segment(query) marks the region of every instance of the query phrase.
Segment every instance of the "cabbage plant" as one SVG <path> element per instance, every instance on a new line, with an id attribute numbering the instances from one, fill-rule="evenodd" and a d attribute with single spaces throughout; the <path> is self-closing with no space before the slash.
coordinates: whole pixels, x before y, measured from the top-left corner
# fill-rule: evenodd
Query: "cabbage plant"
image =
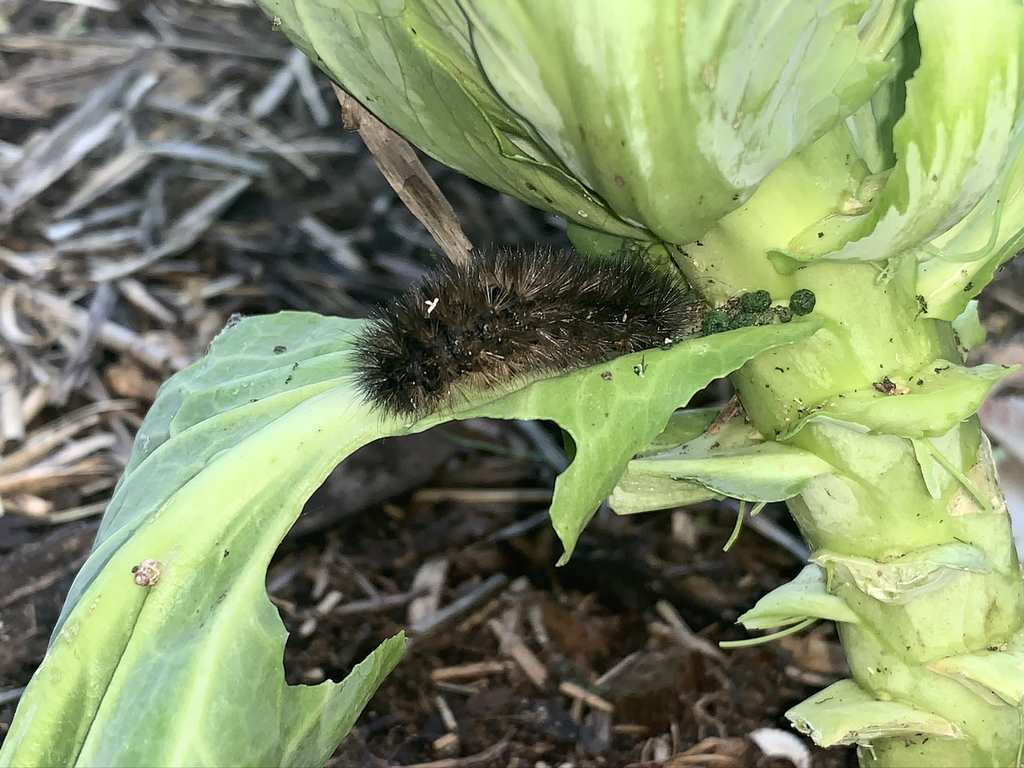
<path id="1" fill-rule="evenodd" d="M 580 533 L 604 497 L 621 514 L 643 513 L 710 498 L 786 502 L 812 553 L 799 577 L 762 598 L 741 620 L 749 630 L 796 631 L 819 619 L 836 622 L 852 674 L 789 711 L 791 722 L 821 745 L 857 744 L 864 766 L 1019 766 L 1024 752 L 1024 593 L 1005 506 L 975 410 L 1007 368 L 964 365 L 968 349 L 982 338 L 974 298 L 1024 242 L 1023 6 L 1017 0 L 644 0 L 259 0 L 277 27 L 370 111 L 423 151 L 477 180 L 565 217 L 575 246 L 588 254 L 654 259 L 676 270 L 713 305 L 762 289 L 778 303 L 813 291 L 815 312 L 791 323 L 737 328 L 556 376 L 529 376 L 507 389 L 477 391 L 457 406 L 407 420 L 373 411 L 353 383 L 353 343 L 364 323 L 297 312 L 247 319 L 223 332 L 202 361 L 166 382 L 147 418 L 86 565 L 74 584 L 45 660 L 26 691 L 0 755 L 0 765 L 308 765 L 324 762 L 402 650 L 401 638 L 389 639 L 342 683 L 288 687 L 280 667 L 285 632 L 262 587 L 269 558 L 311 492 L 346 454 L 371 441 L 469 417 L 548 419 L 572 437 L 573 461 L 557 481 L 550 516 L 569 558 Z M 712 423 L 714 412 L 678 410 L 709 380 L 731 374 L 746 415 Z"/>
<path id="2" fill-rule="evenodd" d="M 813 554 L 800 580 L 768 596 L 742 619 L 749 627 L 791 627 L 811 617 L 836 620 L 853 675 L 791 710 L 790 720 L 822 745 L 859 744 L 865 765 L 1017 765 L 1023 746 L 1024 658 L 1021 654 L 1022 586 L 1005 507 L 974 411 L 1005 369 L 964 366 L 965 351 L 980 333 L 973 299 L 1024 238 L 1023 7 L 1016 0 L 779 0 L 647 0 L 260 0 L 282 30 L 370 111 L 425 152 L 474 178 L 569 219 L 576 247 L 601 253 L 626 248 L 665 255 L 706 298 L 718 304 L 746 291 L 766 289 L 778 300 L 802 288 L 814 291 L 821 328 L 808 340 L 763 352 L 732 375 L 751 424 L 726 448 L 708 440 L 683 452 L 679 432 L 630 461 L 611 498 L 620 512 L 665 508 L 704 492 L 758 502 L 785 499 Z"/>

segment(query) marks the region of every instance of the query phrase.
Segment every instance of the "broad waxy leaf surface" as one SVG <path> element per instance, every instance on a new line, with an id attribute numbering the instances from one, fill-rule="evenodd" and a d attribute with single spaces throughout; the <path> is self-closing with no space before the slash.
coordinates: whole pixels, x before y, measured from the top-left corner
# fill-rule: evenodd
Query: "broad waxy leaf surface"
<path id="1" fill-rule="evenodd" d="M 865 4 L 859 0 L 788 0 L 771 3 L 748 0 L 649 1 L 641 3 L 583 0 L 260 0 L 262 6 L 298 46 L 387 124 L 429 154 L 474 178 L 594 229 L 648 240 L 653 235 L 679 244 L 699 238 L 716 220 L 741 204 L 771 170 L 868 100 L 891 68 L 859 41 L 857 29 Z"/>
<path id="2" fill-rule="evenodd" d="M 451 167 L 494 188 L 520 198 L 537 207 L 558 211 L 591 227 L 621 235 L 646 238 L 643 229 L 619 217 L 569 173 L 532 128 L 501 101 L 478 66 L 466 17 L 456 0 L 261 0 L 260 4 L 291 41 L 386 124 L 416 146 Z"/>
<path id="3" fill-rule="evenodd" d="M 740 616 L 737 621 L 749 629 L 766 629 L 791 625 L 810 617 L 855 623 L 859 620 L 842 599 L 828 591 L 824 572 L 817 564 L 809 564 L 791 581 L 773 590 L 758 601 L 755 606 Z"/>
<path id="4" fill-rule="evenodd" d="M 0 765 L 24 766 L 253 765 L 315 765 L 326 760 L 405 647 L 400 636 L 386 641 L 340 685 L 286 686 L 283 673 L 284 628 L 265 591 L 268 561 L 309 495 L 342 457 L 375 436 L 365 410 L 338 377 L 346 371 L 351 322 L 298 313 L 244 322 L 219 336 L 207 358 L 171 379 L 162 389 L 139 435 L 132 458 L 106 514 L 93 551 L 73 586 L 47 656 L 28 686 L 0 755 Z M 135 585 L 131 569 L 148 558 L 160 562 L 160 580 L 149 588 Z"/>
<path id="5" fill-rule="evenodd" d="M 401 636 L 386 641 L 341 684 L 286 686 L 282 669 L 285 629 L 265 592 L 265 577 L 270 559 L 307 498 L 344 457 L 374 439 L 419 431 L 448 420 L 475 417 L 551 419 L 571 434 L 577 446 L 573 462 L 558 480 L 550 514 L 569 555 L 580 531 L 621 474 L 627 462 L 661 432 L 672 413 L 710 380 L 728 373 L 765 348 L 804 339 L 818 328 L 814 321 L 750 328 L 625 357 L 561 376 L 525 382 L 515 391 L 476 393 L 457 410 L 409 423 L 384 416 L 365 402 L 354 386 L 351 344 L 361 322 L 293 312 L 244 320 L 217 337 L 205 359 L 166 382 L 138 435 L 135 450 L 102 523 L 92 554 L 75 580 L 46 658 L 24 695 L 0 756 L 0 765 L 322 765 L 403 651 Z M 160 580 L 150 588 L 135 584 L 131 569 L 146 559 L 159 562 Z"/>
<path id="6" fill-rule="evenodd" d="M 806 261 L 824 256 L 839 260 L 881 260 L 916 248 L 957 224 L 978 204 L 1001 175 L 1008 162 L 1012 163 L 1021 152 L 1013 138 L 1024 113 L 1024 9 L 1017 0 L 981 0 L 967 4 L 956 0 L 919 0 L 913 7 L 921 55 L 920 64 L 906 84 L 905 110 L 891 131 L 896 162 L 869 212 L 847 218 L 841 225 L 845 232 L 844 242 L 837 250 L 829 237 L 813 248 L 814 238 L 787 254 Z M 821 223 L 808 229 L 824 228 Z"/>
<path id="7" fill-rule="evenodd" d="M 662 431 L 674 411 L 685 405 L 695 393 L 712 381 L 731 372 L 765 349 L 802 340 L 815 332 L 819 326 L 813 319 L 781 325 L 753 327 L 684 342 L 667 349 L 660 349 L 628 355 L 563 376 L 543 379 L 480 407 L 467 407 L 456 412 L 459 419 L 477 416 L 547 420 L 557 422 L 575 441 L 575 455 L 571 464 L 557 479 L 551 510 L 552 523 L 566 551 L 559 563 L 568 562 L 580 533 L 600 504 L 612 491 L 632 457 L 646 448 Z"/>
<path id="8" fill-rule="evenodd" d="M 867 744 L 880 737 L 919 736 L 950 738 L 959 737 L 960 731 L 955 724 L 939 716 L 896 701 L 880 701 L 852 680 L 841 680 L 816 694 L 789 710 L 786 715 L 796 729 L 811 736 L 815 743 L 825 747 L 843 744 Z"/>
<path id="9" fill-rule="evenodd" d="M 610 499 L 612 507 L 622 515 L 671 507 L 717 497 L 729 497 L 750 501 L 783 501 L 797 495 L 814 478 L 831 472 L 833 468 L 817 455 L 794 446 L 766 440 L 740 414 L 718 426 L 714 432 L 703 433 L 672 443 L 668 449 L 657 452 L 646 452 L 629 463 Z M 668 439 L 659 435 L 659 442 L 668 443 Z"/>
<path id="10" fill-rule="evenodd" d="M 832 398 L 817 406 L 790 428 L 781 438 L 788 439 L 815 420 L 830 419 L 873 433 L 895 435 L 910 438 L 939 437 L 975 413 L 992 387 L 1016 369 L 990 363 L 967 368 L 944 360 L 935 360 L 907 377 L 891 377 L 870 387 L 845 393 Z"/>

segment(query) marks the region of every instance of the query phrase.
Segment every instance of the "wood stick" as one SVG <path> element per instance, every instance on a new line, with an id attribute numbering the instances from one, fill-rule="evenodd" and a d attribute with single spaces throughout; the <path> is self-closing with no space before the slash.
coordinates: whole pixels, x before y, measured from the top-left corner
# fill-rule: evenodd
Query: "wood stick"
<path id="1" fill-rule="evenodd" d="M 450 260 L 458 264 L 466 264 L 470 258 L 472 244 L 464 233 L 453 208 L 431 177 L 409 143 L 370 113 L 351 95 L 335 84 L 334 90 L 342 110 L 342 119 L 347 128 L 356 129 L 375 159 L 384 176 L 402 201 L 427 230 Z"/>

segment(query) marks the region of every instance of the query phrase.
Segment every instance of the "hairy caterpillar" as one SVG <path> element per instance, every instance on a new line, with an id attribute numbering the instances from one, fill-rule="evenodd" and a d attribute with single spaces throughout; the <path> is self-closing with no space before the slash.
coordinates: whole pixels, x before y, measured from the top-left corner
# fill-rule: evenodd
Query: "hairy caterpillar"
<path id="1" fill-rule="evenodd" d="M 376 311 L 367 328 L 356 341 L 357 385 L 369 403 L 392 415 L 418 416 L 453 404 L 464 390 L 504 387 L 526 376 L 555 374 L 603 362 L 625 354 L 670 344 L 698 327 L 705 305 L 679 280 L 640 258 L 594 259 L 569 251 L 537 250 L 477 254 L 466 265 L 447 264 Z"/>

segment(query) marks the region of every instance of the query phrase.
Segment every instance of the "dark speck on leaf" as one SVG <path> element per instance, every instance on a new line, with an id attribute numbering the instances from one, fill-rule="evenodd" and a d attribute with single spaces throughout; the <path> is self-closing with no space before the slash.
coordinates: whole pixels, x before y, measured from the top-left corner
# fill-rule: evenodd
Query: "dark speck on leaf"
<path id="1" fill-rule="evenodd" d="M 920 378 L 919 377 L 916 381 L 916 383 L 918 386 L 922 386 L 924 384 L 924 380 Z"/>
<path id="2" fill-rule="evenodd" d="M 223 552 L 223 558 L 227 558 L 229 555 L 230 554 L 228 549 L 224 549 Z"/>
<path id="3" fill-rule="evenodd" d="M 605 371 L 600 374 L 603 381 L 610 381 L 613 379 L 613 375 L 611 371 Z"/>
<path id="4" fill-rule="evenodd" d="M 939 374 L 949 369 L 951 367 L 947 365 L 948 366 L 942 367 L 938 367 L 934 368 L 934 373 Z"/>
<path id="5" fill-rule="evenodd" d="M 287 351 L 287 347 L 283 345 L 278 345 L 273 348 L 274 354 L 281 354 Z"/>
<path id="6" fill-rule="evenodd" d="M 886 375 L 881 381 L 875 382 L 873 384 L 874 389 L 883 394 L 890 395 L 894 393 L 897 389 L 896 384 Z"/>
<path id="7" fill-rule="evenodd" d="M 825 233 L 823 231 L 819 231 L 817 234 L 817 236 L 819 239 L 824 238 Z"/>
<path id="8" fill-rule="evenodd" d="M 293 375 L 288 375 L 284 381 L 285 386 L 286 385 L 290 384 L 293 379 Z"/>
<path id="9" fill-rule="evenodd" d="M 783 368 L 779 366 L 775 366 L 775 370 L 779 372 L 779 373 L 783 373 L 785 372 Z"/>
<path id="10" fill-rule="evenodd" d="M 294 362 L 292 366 L 292 371 L 296 370 L 299 366 L 299 362 Z"/>
<path id="11" fill-rule="evenodd" d="M 974 287 L 973 285 L 973 281 L 969 281 L 965 286 L 963 290 L 963 292 L 969 292 Z"/>
<path id="12" fill-rule="evenodd" d="M 249 400 L 249 403 L 254 403 L 259 402 L 259 398 L 254 398 Z"/>
<path id="13" fill-rule="evenodd" d="M 696 240 L 695 243 L 697 246 L 701 246 L 702 247 L 704 245 L 702 241 L 700 240 Z"/>

